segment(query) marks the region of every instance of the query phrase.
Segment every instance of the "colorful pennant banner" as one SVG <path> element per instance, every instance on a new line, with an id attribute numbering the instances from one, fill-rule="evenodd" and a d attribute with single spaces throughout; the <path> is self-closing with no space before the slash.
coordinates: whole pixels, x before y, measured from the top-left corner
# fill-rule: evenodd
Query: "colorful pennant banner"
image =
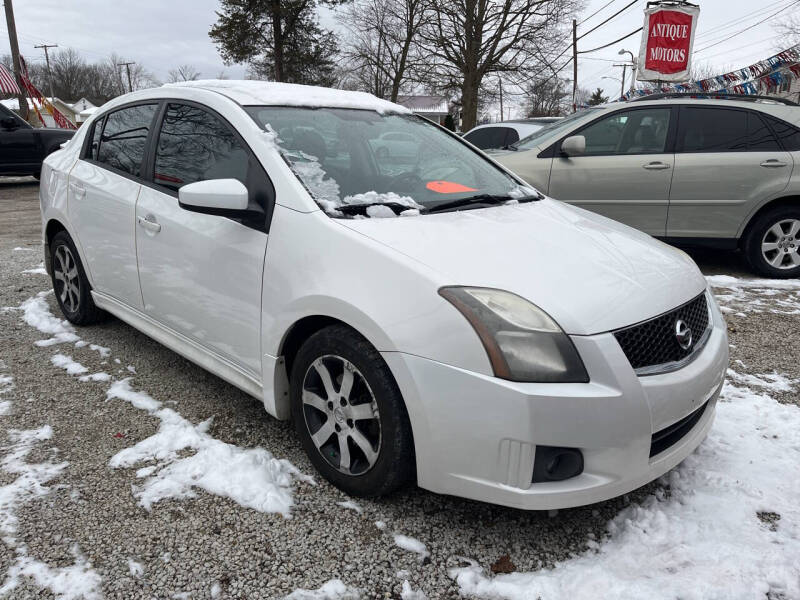
<path id="1" fill-rule="evenodd" d="M 703 80 L 672 84 L 664 84 L 655 88 L 643 88 L 627 92 L 621 99 L 626 100 L 658 93 L 699 93 L 751 95 L 769 93 L 784 84 L 800 78 L 800 43 L 766 59 L 744 68 Z"/>

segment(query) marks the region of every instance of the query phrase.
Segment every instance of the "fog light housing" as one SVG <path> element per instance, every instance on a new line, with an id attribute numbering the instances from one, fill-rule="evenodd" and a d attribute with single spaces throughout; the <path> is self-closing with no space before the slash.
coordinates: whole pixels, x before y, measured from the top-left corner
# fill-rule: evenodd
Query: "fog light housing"
<path id="1" fill-rule="evenodd" d="M 583 472 L 584 463 L 581 451 L 575 448 L 557 447 L 536 445 L 532 482 L 535 483 L 551 481 L 562 481 L 577 476 Z"/>

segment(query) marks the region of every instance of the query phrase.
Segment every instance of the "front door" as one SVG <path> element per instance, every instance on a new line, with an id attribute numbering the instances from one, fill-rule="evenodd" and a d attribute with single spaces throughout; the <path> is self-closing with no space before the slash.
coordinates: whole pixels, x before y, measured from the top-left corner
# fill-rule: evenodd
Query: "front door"
<path id="1" fill-rule="evenodd" d="M 266 175 L 242 140 L 219 116 L 197 106 L 172 103 L 167 106 L 156 145 L 150 186 L 143 186 L 136 209 L 136 236 L 140 282 L 146 313 L 169 328 L 193 340 L 259 378 L 261 371 L 260 339 L 261 293 L 267 238 L 265 221 L 239 222 L 226 217 L 190 211 L 179 206 L 178 191 L 182 185 L 209 179 L 234 178 L 247 185 L 254 208 L 265 203 Z"/>
<path id="2" fill-rule="evenodd" d="M 111 112 L 103 119 L 95 122 L 83 154 L 70 173 L 68 190 L 68 212 L 71 222 L 77 231 L 76 242 L 80 244 L 91 276 L 94 289 L 107 294 L 134 308 L 141 309 L 142 305 L 137 269 L 134 229 L 136 202 L 141 188 L 140 179 L 147 140 L 156 112 L 157 104 L 141 104 Z"/>
<path id="3" fill-rule="evenodd" d="M 0 173 L 17 173 L 30 170 L 31 174 L 38 170 L 42 151 L 34 129 L 10 110 L 0 105 L 0 119 L 13 119 L 16 125 L 12 127 L 0 127 Z"/>
<path id="4" fill-rule="evenodd" d="M 549 196 L 582 207 L 656 236 L 664 236 L 666 227 L 673 157 L 668 145 L 673 111 L 668 107 L 647 107 L 618 111 L 602 118 L 577 131 L 572 135 L 583 135 L 586 140 L 586 153 L 580 156 L 566 157 L 557 153 L 552 163 L 549 187 Z"/>
<path id="5" fill-rule="evenodd" d="M 676 238 L 736 238 L 742 225 L 755 208 L 767 200 L 777 196 L 787 187 L 793 168 L 792 155 L 780 147 L 765 119 L 756 112 L 743 109 L 683 106 L 680 113 L 675 160 L 675 172 L 672 183 L 667 235 Z"/>

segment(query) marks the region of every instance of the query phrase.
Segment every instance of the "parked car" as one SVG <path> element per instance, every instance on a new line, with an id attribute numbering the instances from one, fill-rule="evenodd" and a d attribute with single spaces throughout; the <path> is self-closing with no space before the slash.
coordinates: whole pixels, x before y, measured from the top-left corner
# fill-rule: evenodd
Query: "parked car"
<path id="1" fill-rule="evenodd" d="M 394 158 L 407 159 L 416 158 L 419 153 L 420 140 L 413 135 L 406 132 L 398 131 L 392 131 L 383 133 L 375 139 L 369 142 L 377 158 L 381 159 Z"/>
<path id="2" fill-rule="evenodd" d="M 482 150 L 504 149 L 533 133 L 561 119 L 561 117 L 540 117 L 529 119 L 479 125 L 473 128 L 464 135 L 464 139 Z"/>
<path id="3" fill-rule="evenodd" d="M 740 248 L 755 271 L 769 277 L 800 277 L 800 170 L 796 165 L 800 155 L 800 106 L 785 100 L 749 96 L 720 99 L 702 99 L 670 94 L 665 97 L 610 104 L 581 111 L 532 135 L 495 158 L 537 188 L 554 197 L 604 215 L 678 245 L 702 245 L 734 250 Z"/>
<path id="4" fill-rule="evenodd" d="M 31 175 L 39 179 L 43 159 L 49 154 L 59 148 L 61 144 L 73 137 L 75 131 L 62 129 L 44 128 L 34 128 L 11 110 L 0 104 L 0 175 L 26 176 Z"/>
<path id="5" fill-rule="evenodd" d="M 353 496 L 377 496 L 413 480 L 426 489 L 530 510 L 594 503 L 624 493 L 660 476 L 688 456 L 710 431 L 729 353 L 725 324 L 703 276 L 687 255 L 622 224 L 542 196 L 454 135 L 396 105 L 362 93 L 256 81 L 204 81 L 133 92 L 105 104 L 64 149 L 46 158 L 40 190 L 46 263 L 62 313 L 75 325 L 90 325 L 110 313 L 264 402 L 268 414 L 292 421 L 311 462 L 326 479 Z M 421 140 L 418 159 L 402 173 L 383 174 L 369 141 L 378 133 L 404 131 Z M 312 123 L 340 137 L 341 156 L 332 167 L 313 153 L 312 136 L 295 136 L 287 143 L 277 134 L 295 122 Z"/>

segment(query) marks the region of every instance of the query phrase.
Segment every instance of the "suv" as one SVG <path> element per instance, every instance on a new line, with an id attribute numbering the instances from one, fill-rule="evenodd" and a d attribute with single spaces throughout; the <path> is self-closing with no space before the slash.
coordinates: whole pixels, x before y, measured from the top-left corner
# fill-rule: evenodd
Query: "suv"
<path id="1" fill-rule="evenodd" d="M 43 159 L 52 152 L 59 149 L 60 145 L 72 138 L 75 132 L 71 130 L 61 129 L 34 128 L 5 106 L 0 103 L 0 175 L 5 176 L 9 175 L 20 176 L 32 175 L 38 179 L 41 169 Z"/>
<path id="2" fill-rule="evenodd" d="M 769 277 L 786 278 L 800 276 L 800 170 L 793 169 L 800 155 L 800 106 L 784 99 L 747 96 L 706 99 L 677 94 L 664 94 L 643 99 L 594 107 L 574 114 L 535 133 L 513 146 L 508 152 L 494 155 L 495 159 L 550 196 L 592 210 L 677 245 L 700 245 L 726 249 L 742 249 L 754 271 Z"/>

